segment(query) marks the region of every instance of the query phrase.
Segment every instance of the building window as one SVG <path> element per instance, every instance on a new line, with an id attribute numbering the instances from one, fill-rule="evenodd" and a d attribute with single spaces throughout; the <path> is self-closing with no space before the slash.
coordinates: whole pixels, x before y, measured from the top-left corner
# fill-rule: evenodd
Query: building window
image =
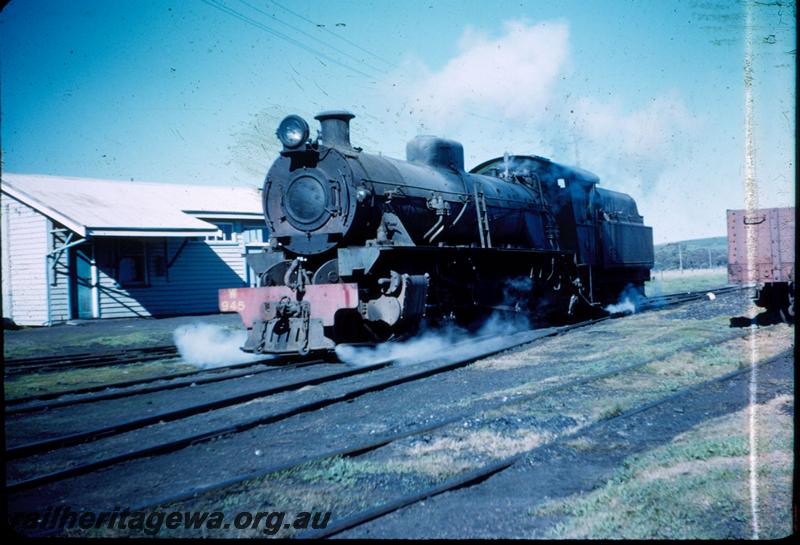
<path id="1" fill-rule="evenodd" d="M 234 228 L 232 223 L 220 223 L 216 224 L 218 230 L 216 234 L 206 236 L 205 240 L 210 241 L 234 241 Z"/>
<path id="2" fill-rule="evenodd" d="M 143 241 L 134 239 L 132 240 L 119 240 L 117 259 L 117 281 L 121 287 L 132 286 L 141 286 L 146 284 L 147 278 L 145 245 Z"/>
<path id="3" fill-rule="evenodd" d="M 244 224 L 242 229 L 242 239 L 245 244 L 258 243 L 262 243 L 268 241 L 269 237 L 269 232 L 267 228 L 263 227 L 263 224 L 259 223 L 260 224 Z"/>

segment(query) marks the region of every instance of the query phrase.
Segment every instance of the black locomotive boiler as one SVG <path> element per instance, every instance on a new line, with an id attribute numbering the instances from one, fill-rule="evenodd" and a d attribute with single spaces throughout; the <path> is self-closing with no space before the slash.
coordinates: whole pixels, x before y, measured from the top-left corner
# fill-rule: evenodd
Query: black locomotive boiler
<path id="1" fill-rule="evenodd" d="M 354 114 L 334 110 L 315 116 L 322 126 L 317 139 L 309 139 L 309 126 L 300 116 L 287 116 L 276 131 L 284 148 L 267 173 L 263 189 L 264 216 L 270 232 L 270 245 L 264 252 L 248 255 L 247 262 L 259 274 L 259 287 L 220 289 L 220 311 L 239 313 L 250 333 L 242 350 L 260 353 L 303 353 L 331 348 L 341 342 L 380 341 L 413 333 L 422 321 L 471 323 L 495 311 L 523 313 L 537 320 L 563 319 L 587 308 L 615 302 L 627 285 L 642 290 L 653 263 L 652 229 L 645 225 L 631 196 L 598 187 L 599 177 L 581 169 L 562 165 L 538 156 L 512 155 L 489 160 L 466 173 L 462 146 L 456 141 L 421 135 L 408 142 L 406 161 L 366 153 L 350 144 L 349 124 Z"/>

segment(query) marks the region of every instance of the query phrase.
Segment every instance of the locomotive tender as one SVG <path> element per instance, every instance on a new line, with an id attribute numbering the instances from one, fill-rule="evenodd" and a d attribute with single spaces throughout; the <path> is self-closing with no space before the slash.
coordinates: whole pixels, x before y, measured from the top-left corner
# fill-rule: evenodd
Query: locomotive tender
<path id="1" fill-rule="evenodd" d="M 537 320 L 569 317 L 583 307 L 596 307 L 616 300 L 627 285 L 641 291 L 653 264 L 652 228 L 645 225 L 631 196 L 597 187 L 597 175 L 536 156 L 513 155 L 488 160 L 466 173 L 461 143 L 441 138 L 421 135 L 408 142 L 406 161 L 366 153 L 350 144 L 349 123 L 354 115 L 345 111 L 328 111 L 315 116 L 322 126 L 317 138 L 310 140 L 308 124 L 298 116 L 286 116 L 276 132 L 284 148 L 267 173 L 263 191 L 264 216 L 270 232 L 269 248 L 246 259 L 259 276 L 259 287 L 222 289 L 218 294 L 221 312 L 238 312 L 249 331 L 243 350 L 258 353 L 304 353 L 332 348 L 336 343 L 385 340 L 413 332 L 422 320 L 472 323 L 494 311 L 521 312 Z"/>

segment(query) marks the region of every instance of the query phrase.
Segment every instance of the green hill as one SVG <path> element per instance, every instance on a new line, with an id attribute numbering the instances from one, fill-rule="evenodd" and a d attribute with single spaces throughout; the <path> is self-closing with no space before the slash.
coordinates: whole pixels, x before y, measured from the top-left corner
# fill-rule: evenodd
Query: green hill
<path id="1" fill-rule="evenodd" d="M 672 243 L 654 245 L 655 261 L 654 270 L 667 270 L 678 269 L 682 260 L 684 269 L 692 269 L 722 267 L 727 267 L 727 236 L 688 240 Z"/>

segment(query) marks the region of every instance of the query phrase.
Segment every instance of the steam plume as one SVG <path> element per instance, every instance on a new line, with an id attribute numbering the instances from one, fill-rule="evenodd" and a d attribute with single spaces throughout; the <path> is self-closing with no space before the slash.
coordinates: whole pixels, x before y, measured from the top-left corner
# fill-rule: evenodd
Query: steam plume
<path id="1" fill-rule="evenodd" d="M 424 362 L 439 356 L 466 358 L 473 354 L 489 351 L 493 345 L 499 345 L 507 340 L 507 337 L 530 329 L 530 323 L 524 312 L 517 314 L 509 314 L 503 315 L 496 313 L 490 316 L 476 333 L 456 326 L 449 326 L 428 329 L 408 341 L 383 343 L 373 347 L 358 347 L 347 345 L 336 346 L 336 354 L 340 360 L 351 365 L 360 366 L 391 360 L 397 365 L 411 365 Z M 515 290 L 530 290 L 530 278 L 507 280 L 504 291 L 506 306 L 514 307 L 510 295 Z"/>
<path id="2" fill-rule="evenodd" d="M 239 349 L 246 339 L 246 331 L 242 330 L 231 331 L 218 326 L 203 322 L 179 326 L 173 333 L 174 342 L 182 358 L 186 362 L 201 368 L 209 368 L 264 359 L 264 355 L 256 355 L 243 352 Z"/>
<path id="3" fill-rule="evenodd" d="M 617 314 L 621 313 L 632 314 L 637 312 L 638 308 L 644 297 L 640 291 L 630 284 L 629 283 L 620 295 L 618 303 L 609 305 L 604 308 L 605 311 L 611 314 Z"/>

